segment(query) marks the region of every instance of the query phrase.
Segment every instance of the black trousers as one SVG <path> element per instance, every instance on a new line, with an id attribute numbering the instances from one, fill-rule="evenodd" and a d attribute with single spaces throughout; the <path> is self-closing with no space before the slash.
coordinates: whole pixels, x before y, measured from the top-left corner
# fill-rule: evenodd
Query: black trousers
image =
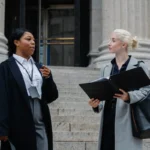
<path id="1" fill-rule="evenodd" d="M 104 108 L 104 113 L 103 128 L 102 134 L 101 145 L 101 149 L 99 150 L 115 150 L 115 120 L 116 104 L 116 99 L 112 99 L 111 101 L 106 101 Z"/>

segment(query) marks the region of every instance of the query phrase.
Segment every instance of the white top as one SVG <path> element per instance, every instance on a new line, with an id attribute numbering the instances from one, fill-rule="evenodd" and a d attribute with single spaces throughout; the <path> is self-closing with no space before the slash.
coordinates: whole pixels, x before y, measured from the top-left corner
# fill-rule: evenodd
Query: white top
<path id="1" fill-rule="evenodd" d="M 26 88 L 28 95 L 29 97 L 30 95 L 30 94 L 28 90 L 31 86 L 35 86 L 37 89 L 38 93 L 40 96 L 40 97 L 37 97 L 41 99 L 41 89 L 42 85 L 43 82 L 42 77 L 39 71 L 36 66 L 34 61 L 32 57 L 31 56 L 28 60 L 18 55 L 14 54 L 13 53 L 13 57 L 17 60 L 16 62 L 22 74 Z M 29 76 L 30 75 L 31 78 L 32 70 L 32 64 L 33 66 L 33 78 L 31 83 L 31 81 L 29 77 Z M 27 72 L 28 70 L 29 75 L 27 73 L 26 70 Z"/>

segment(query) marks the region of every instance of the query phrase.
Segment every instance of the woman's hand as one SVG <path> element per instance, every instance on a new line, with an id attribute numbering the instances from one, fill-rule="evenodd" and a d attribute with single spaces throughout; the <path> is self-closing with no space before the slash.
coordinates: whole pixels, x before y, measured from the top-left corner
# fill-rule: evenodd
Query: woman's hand
<path id="1" fill-rule="evenodd" d="M 48 78 L 50 76 L 50 72 L 51 72 L 49 68 L 45 66 L 42 66 L 42 68 L 40 70 L 42 74 L 43 77 Z"/>
<path id="2" fill-rule="evenodd" d="M 123 93 L 121 94 L 117 94 L 117 93 L 112 97 L 122 99 L 124 101 L 126 101 L 130 99 L 128 92 L 127 92 L 122 89 L 118 89 Z"/>
<path id="3" fill-rule="evenodd" d="M 0 136 L 0 141 L 4 141 L 4 142 L 8 140 L 8 137 L 6 136 Z"/>
<path id="4" fill-rule="evenodd" d="M 100 100 L 92 98 L 92 99 L 89 100 L 89 105 L 93 107 L 94 108 L 98 107 L 98 106 L 100 102 Z"/>

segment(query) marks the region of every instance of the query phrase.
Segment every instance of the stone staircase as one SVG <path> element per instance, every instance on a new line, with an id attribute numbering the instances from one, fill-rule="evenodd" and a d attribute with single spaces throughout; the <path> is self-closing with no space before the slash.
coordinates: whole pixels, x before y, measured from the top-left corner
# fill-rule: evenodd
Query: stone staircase
<path id="1" fill-rule="evenodd" d="M 53 130 L 54 138 L 54 150 L 96 150 L 97 148 L 97 144 L 99 125 L 99 114 L 94 113 L 90 106 L 88 105 L 88 101 L 89 99 L 79 86 L 79 83 L 82 83 L 91 81 L 98 78 L 99 74 L 99 69 L 97 70 L 88 68 L 60 67 L 53 67 L 51 68 L 53 75 L 54 79 L 57 85 L 59 92 L 59 98 L 54 102 L 49 105 L 51 113 L 52 119 Z"/>
<path id="2" fill-rule="evenodd" d="M 49 105 L 49 106 L 51 113 L 53 129 L 54 141 L 54 150 L 97 150 L 97 143 L 99 127 L 99 114 L 94 113 L 90 106 L 88 105 L 88 101 L 89 99 L 79 86 L 79 83 L 82 83 L 91 81 L 97 79 L 99 76 L 99 69 L 86 68 L 70 67 L 50 67 L 52 71 L 54 79 L 57 85 L 59 92 L 59 98 L 54 102 Z M 144 150 L 150 150 L 150 140 L 144 140 L 143 149 Z"/>

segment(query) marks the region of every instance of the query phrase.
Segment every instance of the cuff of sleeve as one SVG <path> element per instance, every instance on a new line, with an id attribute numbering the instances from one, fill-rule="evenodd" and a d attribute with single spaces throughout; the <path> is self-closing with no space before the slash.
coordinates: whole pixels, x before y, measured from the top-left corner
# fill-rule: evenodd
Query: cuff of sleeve
<path id="1" fill-rule="evenodd" d="M 123 102 L 130 103 L 130 99 Z"/>
<path id="2" fill-rule="evenodd" d="M 46 77 L 44 78 L 47 79 L 51 77 L 51 73 Z"/>
<path id="3" fill-rule="evenodd" d="M 99 107 L 94 108 L 92 107 L 94 112 L 98 113 L 99 111 Z"/>

